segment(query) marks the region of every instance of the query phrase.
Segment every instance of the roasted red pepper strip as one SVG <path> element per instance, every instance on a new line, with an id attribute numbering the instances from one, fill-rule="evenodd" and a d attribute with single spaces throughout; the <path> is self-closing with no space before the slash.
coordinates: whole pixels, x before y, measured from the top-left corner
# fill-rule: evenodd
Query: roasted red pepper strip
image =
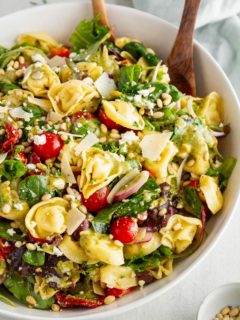
<path id="1" fill-rule="evenodd" d="M 14 245 L 10 243 L 7 242 L 7 240 L 0 238 L 0 254 L 2 254 L 4 258 L 7 254 L 8 254 L 12 252 L 14 248 Z"/>
<path id="2" fill-rule="evenodd" d="M 132 291 L 134 289 L 132 288 L 125 289 L 109 288 L 107 286 L 106 291 L 106 296 L 113 295 L 111 296 L 119 297 L 124 295 Z"/>
<path id="3" fill-rule="evenodd" d="M 55 297 L 57 301 L 58 304 L 63 308 L 83 307 L 90 308 L 95 308 L 100 306 L 103 305 L 105 296 L 99 298 L 96 300 L 88 300 L 83 298 L 77 297 L 71 295 L 67 295 L 60 293 L 56 293 Z"/>
<path id="4" fill-rule="evenodd" d="M 191 180 L 187 186 L 188 187 L 190 187 L 197 188 L 199 184 L 199 180 L 192 180 L 192 182 Z"/>
<path id="5" fill-rule="evenodd" d="M 20 136 L 18 129 L 13 126 L 14 125 L 10 123 L 6 123 L 5 126 L 6 136 L 6 140 L 2 145 L 2 152 L 4 152 L 8 151 L 11 147 L 19 142 Z"/>

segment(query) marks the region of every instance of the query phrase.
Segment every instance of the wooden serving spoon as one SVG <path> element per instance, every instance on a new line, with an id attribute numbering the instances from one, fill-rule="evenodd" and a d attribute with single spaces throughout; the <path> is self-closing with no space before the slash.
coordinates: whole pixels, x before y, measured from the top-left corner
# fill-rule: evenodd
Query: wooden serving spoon
<path id="1" fill-rule="evenodd" d="M 92 3 L 93 13 L 95 17 L 98 14 L 100 14 L 100 23 L 107 26 L 111 32 L 111 40 L 115 41 L 115 36 L 112 30 L 112 28 L 109 22 L 107 13 L 106 9 L 105 2 L 104 0 L 92 0 Z"/>
<path id="2" fill-rule="evenodd" d="M 201 0 L 185 0 L 184 9 L 180 25 L 176 39 L 174 45 L 168 58 L 168 63 L 170 78 L 172 83 L 181 91 L 192 96 L 196 96 L 196 86 L 194 69 L 193 62 L 193 36 L 196 19 L 198 10 Z"/>

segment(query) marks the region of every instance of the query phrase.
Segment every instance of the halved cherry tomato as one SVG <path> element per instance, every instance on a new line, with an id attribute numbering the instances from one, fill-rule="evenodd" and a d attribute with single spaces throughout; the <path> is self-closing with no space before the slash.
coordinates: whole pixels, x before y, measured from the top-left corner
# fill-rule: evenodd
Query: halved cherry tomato
<path id="1" fill-rule="evenodd" d="M 78 120 L 78 119 L 83 117 L 88 120 L 88 119 L 92 119 L 96 118 L 95 115 L 89 112 L 79 111 L 81 112 L 78 112 L 74 114 L 71 116 L 71 120 L 74 121 Z"/>
<path id="2" fill-rule="evenodd" d="M 34 152 L 32 152 L 29 156 L 28 163 L 32 164 L 36 164 L 41 163 L 41 160 L 39 156 Z"/>
<path id="3" fill-rule="evenodd" d="M 98 115 L 100 121 L 106 125 L 109 130 L 115 129 L 117 130 L 121 130 L 123 127 L 122 126 L 118 124 L 113 121 L 108 117 L 107 116 L 102 109 L 100 109 Z"/>
<path id="4" fill-rule="evenodd" d="M 96 300 L 90 300 L 70 295 L 65 295 L 60 293 L 56 293 L 55 297 L 57 301 L 58 304 L 63 308 L 83 307 L 90 308 L 95 308 L 99 306 L 103 305 L 105 296 L 101 297 L 100 297 Z"/>
<path id="5" fill-rule="evenodd" d="M 2 145 L 2 152 L 4 152 L 8 151 L 11 147 L 19 142 L 20 136 L 18 129 L 12 124 L 10 123 L 6 123 L 5 125 L 6 137 L 5 141 Z"/>
<path id="6" fill-rule="evenodd" d="M 53 48 L 50 53 L 51 57 L 58 56 L 69 58 L 70 54 L 71 53 L 69 48 L 63 47 L 56 47 L 58 48 Z"/>
<path id="7" fill-rule="evenodd" d="M 187 186 L 188 187 L 190 187 L 197 188 L 199 184 L 199 180 L 192 180 L 192 182 L 191 180 Z"/>
<path id="8" fill-rule="evenodd" d="M 132 292 L 132 288 L 124 289 L 112 288 L 108 288 L 107 286 L 106 291 L 106 296 L 112 295 L 113 296 L 118 297 L 126 294 L 130 292 L 131 290 Z"/>
<path id="9" fill-rule="evenodd" d="M 113 236 L 114 240 L 118 240 L 122 242 L 123 243 L 128 243 L 132 242 L 135 238 L 138 232 L 138 226 L 136 221 L 129 217 L 122 217 L 115 220 L 114 220 L 110 228 L 110 232 Z"/>
<path id="10" fill-rule="evenodd" d="M 57 134 L 49 132 L 44 132 L 46 133 L 43 133 L 39 136 L 45 136 L 46 140 L 47 141 L 43 144 L 40 144 L 38 145 L 34 143 L 33 148 L 34 152 L 42 159 L 44 160 L 54 158 L 58 156 L 64 144 L 60 136 Z"/>
<path id="11" fill-rule="evenodd" d="M 110 192 L 110 188 L 107 186 L 100 189 L 95 192 L 87 199 L 84 198 L 82 194 L 82 199 L 83 203 L 90 212 L 97 212 L 99 211 L 108 205 L 107 198 Z"/>
<path id="12" fill-rule="evenodd" d="M 26 154 L 23 152 L 19 152 L 16 157 L 18 158 L 16 159 L 19 159 L 23 164 L 27 164 L 28 161 L 27 158 Z"/>

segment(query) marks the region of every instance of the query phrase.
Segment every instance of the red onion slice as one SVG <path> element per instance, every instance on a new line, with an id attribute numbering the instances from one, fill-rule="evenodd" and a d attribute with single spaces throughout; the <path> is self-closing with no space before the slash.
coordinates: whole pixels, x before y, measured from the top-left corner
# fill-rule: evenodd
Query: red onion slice
<path id="1" fill-rule="evenodd" d="M 152 237 L 152 232 L 147 232 L 147 230 L 144 226 L 143 228 L 139 228 L 138 231 L 136 238 L 130 243 L 133 244 L 138 244 L 145 243 L 151 241 Z"/>
<path id="2" fill-rule="evenodd" d="M 115 196 L 119 191 L 122 188 L 127 184 L 139 174 L 139 170 L 135 169 L 133 169 L 133 170 L 125 175 L 113 188 L 109 194 L 107 198 L 107 202 L 110 204 L 112 203 Z"/>
<path id="3" fill-rule="evenodd" d="M 143 171 L 141 172 L 127 183 L 123 184 L 122 186 L 115 195 L 114 197 L 114 201 L 118 201 L 119 202 L 127 198 L 138 191 L 147 181 L 149 177 L 149 171 Z"/>
<path id="4" fill-rule="evenodd" d="M 226 135 L 226 133 L 224 131 L 220 132 L 222 131 L 217 131 L 211 130 L 214 136 L 217 137 L 222 137 Z"/>

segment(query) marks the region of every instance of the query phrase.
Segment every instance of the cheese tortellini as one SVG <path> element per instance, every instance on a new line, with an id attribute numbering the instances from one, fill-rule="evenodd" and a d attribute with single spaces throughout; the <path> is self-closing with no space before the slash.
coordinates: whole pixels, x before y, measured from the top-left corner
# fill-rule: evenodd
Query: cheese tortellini
<path id="1" fill-rule="evenodd" d="M 30 65 L 26 71 L 24 78 L 22 82 L 22 87 L 32 92 L 35 96 L 40 97 L 47 97 L 48 91 L 52 86 L 60 83 L 60 81 L 57 75 L 47 64 L 43 63 L 36 63 L 31 65 Z"/>
<path id="2" fill-rule="evenodd" d="M 92 260 L 98 261 L 115 266 L 119 266 L 124 264 L 123 249 L 121 245 L 116 244 L 114 240 L 110 239 L 108 235 L 95 232 L 91 231 L 92 230 L 82 231 L 80 237 L 80 244 L 83 249 L 88 257 L 90 261 Z"/>
<path id="3" fill-rule="evenodd" d="M 56 197 L 46 201 L 42 201 L 33 206 L 29 211 L 26 216 L 25 220 L 25 224 L 28 230 L 33 237 L 42 239 L 46 239 L 54 236 L 59 235 L 65 232 L 67 228 L 67 213 L 69 205 L 67 201 L 61 198 Z"/>
<path id="4" fill-rule="evenodd" d="M 93 79 L 95 81 L 100 77 L 103 72 L 103 68 L 100 66 L 99 66 L 94 62 L 79 62 L 78 64 L 77 62 L 77 67 L 80 72 L 84 73 L 89 77 Z"/>
<path id="5" fill-rule="evenodd" d="M 58 113 L 65 116 L 74 114 L 84 109 L 90 111 L 96 108 L 98 101 L 99 95 L 95 87 L 90 85 L 83 81 L 79 80 L 70 80 L 61 84 L 55 85 L 51 87 L 48 93 L 49 98 L 52 103 L 54 110 Z"/>
<path id="6" fill-rule="evenodd" d="M 177 153 L 178 152 L 178 148 L 176 147 L 172 141 L 169 141 L 165 147 L 162 152 L 159 160 L 155 161 L 153 161 L 146 159 L 144 163 L 145 168 L 151 171 L 157 179 L 158 184 L 162 183 L 166 182 L 166 181 L 168 174 L 168 164 L 172 161 L 174 157 Z"/>
<path id="7" fill-rule="evenodd" d="M 199 183 L 200 189 L 204 195 L 207 205 L 210 210 L 213 214 L 215 214 L 222 208 L 223 204 L 223 197 L 218 185 L 217 180 L 217 178 L 208 176 L 203 174 L 200 178 Z"/>
<path id="8" fill-rule="evenodd" d="M 162 277 L 167 276 L 171 274 L 173 270 L 173 260 L 171 259 L 167 259 L 162 261 L 162 265 L 161 265 L 158 267 L 148 271 L 152 274 L 153 277 L 158 280 L 164 278 Z"/>
<path id="9" fill-rule="evenodd" d="M 161 240 L 161 244 L 168 247 L 178 254 L 184 251 L 192 242 L 198 230 L 202 229 L 202 224 L 199 218 L 186 217 L 178 214 L 174 214 L 168 221 L 167 226 L 160 229 L 160 235 L 162 236 Z"/>
<path id="10" fill-rule="evenodd" d="M 202 102 L 198 111 L 198 116 L 203 116 L 205 120 L 207 125 L 219 125 L 222 121 L 222 100 L 220 96 L 217 92 L 213 92 L 204 98 Z"/>
<path id="11" fill-rule="evenodd" d="M 94 192 L 106 186 L 117 177 L 125 173 L 130 169 L 128 163 L 122 160 L 121 156 L 115 154 L 110 152 L 101 150 L 101 149 L 93 147 L 82 153 L 82 160 L 83 160 L 80 179 L 79 180 L 79 187 L 81 191 L 86 199 L 90 197 Z"/>
<path id="12" fill-rule="evenodd" d="M 61 45 L 48 34 L 44 32 L 33 32 L 31 33 L 26 33 L 20 34 L 17 40 L 18 45 L 19 44 L 23 44 L 26 43 L 40 47 L 42 50 L 48 53 L 50 50 L 56 47 L 60 47 Z"/>
<path id="13" fill-rule="evenodd" d="M 108 287 L 113 288 L 122 289 L 126 289 L 137 286 L 137 278 L 136 274 L 132 268 L 131 267 L 121 266 L 116 266 L 108 265 L 100 268 L 100 281 L 108 286 Z"/>
<path id="14" fill-rule="evenodd" d="M 119 100 L 111 101 L 102 100 L 102 104 L 104 111 L 108 118 L 109 118 L 118 124 L 126 128 L 136 130 L 143 130 L 145 125 L 145 123 L 143 119 L 135 107 L 131 103 Z"/>
<path id="15" fill-rule="evenodd" d="M 88 258 L 84 251 L 81 247 L 79 243 L 75 241 L 73 241 L 69 235 L 65 234 L 63 238 L 63 239 L 58 247 L 64 255 L 66 257 L 73 262 L 81 264 L 86 261 L 88 260 Z"/>
<path id="16" fill-rule="evenodd" d="M 3 199 L 2 207 L 0 209 L 0 217 L 11 220 L 23 220 L 29 208 L 27 202 L 23 201 L 20 200 L 16 191 L 11 189 L 10 185 L 8 181 L 7 181 L 0 183 L 0 195 L 1 199 Z M 8 210 L 5 209 L 7 208 Z"/>

